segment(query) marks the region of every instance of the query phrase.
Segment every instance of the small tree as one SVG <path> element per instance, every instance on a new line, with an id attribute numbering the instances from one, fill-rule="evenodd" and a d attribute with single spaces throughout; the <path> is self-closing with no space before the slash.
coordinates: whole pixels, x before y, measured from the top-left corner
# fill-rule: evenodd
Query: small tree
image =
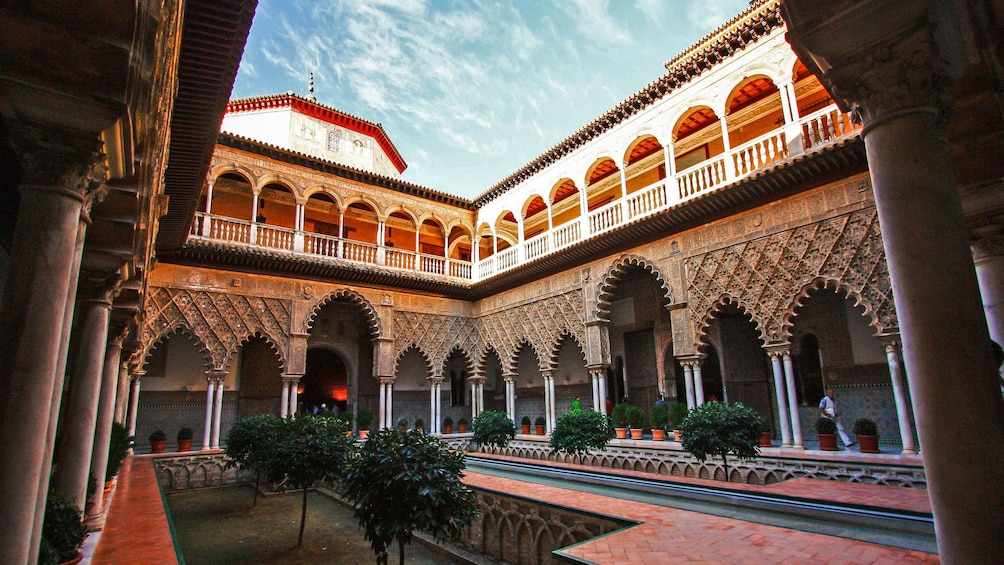
<path id="1" fill-rule="evenodd" d="M 650 416 L 652 424 L 652 428 L 666 431 L 670 416 L 669 409 L 665 404 L 657 404 L 652 407 L 650 411 Z"/>
<path id="2" fill-rule="evenodd" d="M 438 541 L 457 538 L 478 514 L 476 495 L 461 482 L 465 465 L 463 452 L 451 452 L 443 442 L 432 436 L 418 432 L 405 432 L 398 430 L 381 430 L 370 437 L 350 464 L 342 485 L 342 494 L 356 506 L 355 516 L 365 530 L 365 539 L 369 540 L 379 563 L 387 564 L 387 549 L 396 539 L 399 547 L 399 562 L 404 565 L 404 548 L 411 540 L 416 529 L 430 534 Z"/>
<path id="3" fill-rule="evenodd" d="M 502 449 L 508 446 L 509 442 L 515 438 L 515 425 L 506 413 L 498 411 L 484 411 L 473 419 L 473 442 L 480 447 L 487 446 Z"/>
<path id="4" fill-rule="evenodd" d="M 754 458 L 760 453 L 757 445 L 761 420 L 757 413 L 739 403 L 708 402 L 690 411 L 679 427 L 683 434 L 683 447 L 701 461 L 705 461 L 708 456 L 718 455 L 722 457 L 725 470 L 726 482 L 729 478 L 727 456 L 731 454 L 744 460 Z"/>
<path id="5" fill-rule="evenodd" d="M 133 443 L 133 436 L 128 435 L 127 429 L 121 424 L 113 421 L 111 431 L 108 457 L 105 476 L 107 481 L 118 474 L 126 457 Z"/>
<path id="6" fill-rule="evenodd" d="M 607 419 L 603 414 L 590 410 L 578 412 L 568 412 L 558 417 L 555 428 L 551 435 L 550 444 L 552 452 L 563 452 L 571 454 L 587 454 L 590 448 L 601 451 L 607 444 L 610 437 L 608 428 Z"/>
<path id="7" fill-rule="evenodd" d="M 277 416 L 269 414 L 263 414 L 240 419 L 232 426 L 227 436 L 226 461 L 226 468 L 240 467 L 254 472 L 256 477 L 254 492 L 253 505 L 256 505 L 259 484 L 262 475 L 267 474 L 267 466 L 271 460 L 270 451 L 273 449 L 282 420 Z"/>
<path id="8" fill-rule="evenodd" d="M 669 420 L 667 424 L 669 430 L 679 429 L 680 425 L 686 417 L 689 411 L 687 405 L 682 403 L 675 403 L 669 410 Z"/>
<path id="9" fill-rule="evenodd" d="M 628 417 L 629 405 L 621 403 L 614 406 L 611 416 L 614 425 L 618 428 L 626 428 L 628 425 Z"/>
<path id="10" fill-rule="evenodd" d="M 279 484 L 281 490 L 287 487 L 303 490 L 302 509 L 298 545 L 302 545 L 307 506 L 307 490 L 320 482 L 330 487 L 341 477 L 346 463 L 353 450 L 354 443 L 341 420 L 309 414 L 302 414 L 294 418 L 281 420 L 274 449 L 270 450 L 270 457 L 267 466 L 270 480 Z"/>

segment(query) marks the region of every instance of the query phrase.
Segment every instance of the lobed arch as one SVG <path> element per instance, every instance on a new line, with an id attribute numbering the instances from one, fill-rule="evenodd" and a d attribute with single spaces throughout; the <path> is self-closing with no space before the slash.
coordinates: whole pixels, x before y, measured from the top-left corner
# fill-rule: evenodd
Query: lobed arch
<path id="1" fill-rule="evenodd" d="M 508 360 L 500 356 L 504 363 L 508 363 L 508 368 L 504 365 L 503 370 L 508 369 L 508 373 L 518 373 L 519 363 L 519 358 L 521 353 L 524 348 L 529 348 L 536 357 L 538 365 L 538 369 L 542 372 L 550 370 L 545 364 L 537 349 L 528 338 L 522 338 L 515 346 L 508 356 Z"/>
<path id="2" fill-rule="evenodd" d="M 506 367 L 504 362 L 505 358 L 496 346 L 492 345 L 485 345 L 479 352 L 476 359 L 476 367 L 478 371 L 478 374 L 484 375 L 487 371 L 488 360 L 492 353 L 496 355 L 502 365 L 503 372 L 505 372 Z"/>
<path id="3" fill-rule="evenodd" d="M 397 376 L 400 361 L 411 351 L 416 351 L 425 363 L 426 369 L 426 374 L 429 376 L 439 376 L 441 375 L 434 372 L 434 364 L 425 350 L 416 342 L 412 342 L 402 349 L 400 353 L 395 357 L 393 368 L 393 373 Z"/>
<path id="4" fill-rule="evenodd" d="M 895 333 L 899 331 L 898 327 L 884 325 L 879 318 L 876 307 L 869 301 L 865 299 L 859 291 L 846 283 L 834 278 L 822 277 L 816 277 L 800 288 L 786 308 L 781 320 L 782 324 L 781 333 L 786 341 L 790 341 L 795 323 L 794 318 L 799 315 L 799 310 L 805 306 L 805 301 L 810 297 L 812 292 L 818 290 L 831 290 L 844 297 L 853 300 L 855 307 L 863 306 L 869 326 L 875 329 L 876 335 L 888 333 Z"/>
<path id="5" fill-rule="evenodd" d="M 641 268 L 654 275 L 663 291 L 663 308 L 674 303 L 670 286 L 667 279 L 655 263 L 637 255 L 625 255 L 618 259 L 606 272 L 598 284 L 597 301 L 593 313 L 595 319 L 609 321 L 610 305 L 618 282 L 629 268 Z"/>
<path id="6" fill-rule="evenodd" d="M 573 341 L 582 354 L 583 366 L 587 364 L 587 356 L 585 348 L 577 336 L 567 329 L 561 332 L 552 343 L 549 357 L 547 361 L 549 365 L 549 370 L 558 370 L 560 351 L 563 345 L 568 340 Z"/>
<path id="7" fill-rule="evenodd" d="M 361 309 L 372 337 L 377 339 L 383 335 L 382 328 L 382 324 L 378 313 L 375 307 L 363 296 L 352 289 L 344 288 L 332 291 L 316 302 L 309 315 L 304 322 L 303 329 L 304 333 L 309 333 L 320 310 L 336 299 L 344 298 Z"/>
<path id="8" fill-rule="evenodd" d="M 189 325 L 182 323 L 178 323 L 164 327 L 151 337 L 149 341 L 141 347 L 138 357 L 138 366 L 141 370 L 146 366 L 152 353 L 162 344 L 174 336 L 182 336 L 194 344 L 204 361 L 203 365 L 207 371 L 214 369 L 214 361 L 212 352 L 201 337 Z"/>
<path id="9" fill-rule="evenodd" d="M 739 298 L 728 294 L 721 296 L 703 313 L 695 330 L 695 350 L 702 351 L 711 344 L 708 340 L 708 331 L 715 316 L 727 305 L 735 306 L 744 316 L 748 316 L 753 323 L 761 341 L 765 344 L 769 343 L 765 325 L 754 313 L 754 309 Z"/>
<path id="10" fill-rule="evenodd" d="M 440 361 L 440 366 L 443 370 L 441 374 L 445 373 L 449 359 L 454 356 L 455 353 L 459 353 L 465 361 L 465 367 L 467 371 L 468 377 L 474 376 L 476 368 L 475 358 L 459 344 L 455 344 Z"/>
<path id="11" fill-rule="evenodd" d="M 236 357 L 238 351 L 252 339 L 257 338 L 262 338 L 272 350 L 280 364 L 281 371 L 284 373 L 287 366 L 285 352 L 276 339 L 267 332 L 263 330 L 254 330 L 246 333 L 238 338 L 233 346 L 229 348 L 221 368 L 228 371 Z"/>

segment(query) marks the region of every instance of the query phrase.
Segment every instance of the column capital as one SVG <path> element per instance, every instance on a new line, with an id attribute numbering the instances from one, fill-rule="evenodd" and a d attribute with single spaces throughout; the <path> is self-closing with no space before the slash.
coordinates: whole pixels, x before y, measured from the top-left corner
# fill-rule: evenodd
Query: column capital
<path id="1" fill-rule="evenodd" d="M 688 366 L 693 367 L 701 365 L 706 356 L 702 354 L 695 354 L 691 355 L 676 356 L 676 359 L 684 366 Z"/>
<path id="2" fill-rule="evenodd" d="M 518 375 L 519 374 L 513 373 L 503 373 L 503 380 L 508 383 L 515 383 L 517 379 Z"/>
<path id="3" fill-rule="evenodd" d="M 205 372 L 208 381 L 213 383 L 218 384 L 224 380 L 227 375 L 227 372 L 221 369 L 212 369 Z"/>
<path id="4" fill-rule="evenodd" d="M 878 336 L 884 347 L 888 352 L 890 347 L 897 348 L 901 347 L 902 341 L 901 337 L 899 333 L 889 333 Z"/>
<path id="5" fill-rule="evenodd" d="M 445 377 L 444 377 L 440 375 L 434 375 L 436 376 L 431 376 L 426 378 L 426 380 L 433 384 L 437 384 L 441 383 L 445 381 Z"/>
<path id="6" fill-rule="evenodd" d="M 767 352 L 770 357 L 781 357 L 787 354 L 790 354 L 790 350 L 791 346 L 790 343 L 785 343 L 781 344 L 777 344 L 767 345 L 762 348 Z"/>
<path id="7" fill-rule="evenodd" d="M 283 374 L 281 378 L 284 382 L 288 382 L 292 384 L 297 384 L 304 375 L 300 374 L 290 374 L 286 373 L 288 374 Z"/>
<path id="8" fill-rule="evenodd" d="M 468 377 L 469 382 L 478 384 L 483 383 L 486 381 L 486 377 L 482 375 L 474 375 Z"/>
<path id="9" fill-rule="evenodd" d="M 140 382 L 142 378 L 146 373 L 146 371 L 140 370 L 135 370 L 130 375 L 130 381 Z"/>
<path id="10" fill-rule="evenodd" d="M 24 176 L 22 185 L 27 187 L 46 186 L 67 189 L 88 200 L 98 194 L 101 199 L 107 190 L 104 186 L 108 173 L 102 141 L 96 135 L 67 128 L 30 122 L 23 120 L 14 120 L 9 123 L 12 138 L 20 159 Z"/>
<path id="11" fill-rule="evenodd" d="M 78 299 L 105 304 L 109 307 L 122 290 L 122 281 L 118 272 L 110 273 L 104 271 L 88 270 L 81 270 L 79 277 L 77 295 Z"/>
<path id="12" fill-rule="evenodd" d="M 974 236 L 970 243 L 974 261 L 980 261 L 992 257 L 1004 256 L 1004 230 L 991 233 L 985 233 Z"/>
<path id="13" fill-rule="evenodd" d="M 384 377 L 379 377 L 379 381 L 381 385 L 387 384 L 392 385 L 396 381 L 395 377 L 382 376 Z"/>

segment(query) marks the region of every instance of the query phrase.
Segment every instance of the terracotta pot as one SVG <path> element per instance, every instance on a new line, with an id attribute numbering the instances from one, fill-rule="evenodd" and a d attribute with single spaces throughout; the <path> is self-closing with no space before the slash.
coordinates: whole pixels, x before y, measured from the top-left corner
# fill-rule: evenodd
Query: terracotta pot
<path id="1" fill-rule="evenodd" d="M 872 436 L 858 435 L 857 439 L 860 445 L 859 451 L 862 453 L 880 453 L 878 445 L 879 436 Z"/>
<path id="2" fill-rule="evenodd" d="M 665 441 L 665 431 L 661 429 L 653 429 L 652 432 L 654 441 Z"/>
<path id="3" fill-rule="evenodd" d="M 451 425 L 444 425 L 443 428 L 443 433 L 446 434 L 452 434 L 453 432 L 453 426 Z"/>
<path id="4" fill-rule="evenodd" d="M 64 562 L 58 565 L 75 565 L 81 562 L 83 558 L 83 557 L 82 553 L 78 552 L 76 557 L 68 561 Z"/>
<path id="5" fill-rule="evenodd" d="M 151 453 L 155 454 L 164 453 L 166 448 L 166 440 L 161 441 L 155 441 L 151 442 Z"/>
<path id="6" fill-rule="evenodd" d="M 626 439 L 627 437 L 627 428 L 615 428 L 615 432 L 617 440 L 618 439 Z"/>
<path id="7" fill-rule="evenodd" d="M 369 430 L 359 430 L 359 438 L 360 440 L 364 440 L 368 439 L 368 436 Z"/>
<path id="8" fill-rule="evenodd" d="M 545 426 L 543 425 L 535 425 L 535 431 L 536 435 L 544 435 L 544 430 Z"/>
<path id="9" fill-rule="evenodd" d="M 178 440 L 178 452 L 186 452 L 191 451 L 192 438 L 185 440 Z"/>
<path id="10" fill-rule="evenodd" d="M 772 432 L 761 432 L 760 438 L 758 443 L 759 447 L 772 447 Z"/>
<path id="11" fill-rule="evenodd" d="M 836 443 L 836 434 L 818 434 L 819 441 L 821 450 L 830 451 L 837 451 L 838 449 Z"/>
<path id="12" fill-rule="evenodd" d="M 631 435 L 631 439 L 636 440 L 638 440 L 642 439 L 642 435 L 643 429 L 639 428 L 632 428 L 630 429 Z"/>
<path id="13" fill-rule="evenodd" d="M 524 435 L 528 435 L 531 433 L 529 424 L 525 425 L 521 425 L 521 433 Z"/>
<path id="14" fill-rule="evenodd" d="M 459 433 L 464 434 L 462 433 L 467 433 L 467 425 L 459 425 Z"/>
<path id="15" fill-rule="evenodd" d="M 682 442 L 682 434 L 680 430 L 674 428 L 673 432 L 674 436 L 674 440 L 677 442 Z"/>

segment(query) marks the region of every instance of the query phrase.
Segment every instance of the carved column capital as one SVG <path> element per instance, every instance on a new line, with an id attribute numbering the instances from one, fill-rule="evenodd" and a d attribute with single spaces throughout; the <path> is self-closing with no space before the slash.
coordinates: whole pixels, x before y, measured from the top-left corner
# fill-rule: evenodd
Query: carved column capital
<path id="1" fill-rule="evenodd" d="M 146 373 L 146 371 L 140 370 L 136 370 L 131 373 L 130 378 L 131 381 L 140 382 L 142 378 Z"/>
<path id="2" fill-rule="evenodd" d="M 216 385 L 221 384 L 225 379 L 227 375 L 226 371 L 219 369 L 212 369 L 205 372 L 207 381 Z"/>
<path id="3" fill-rule="evenodd" d="M 790 347 L 791 347 L 789 343 L 785 343 L 781 344 L 775 344 L 763 347 L 770 358 L 780 358 L 785 355 L 790 354 Z"/>
<path id="4" fill-rule="evenodd" d="M 381 385 L 393 385 L 396 379 L 393 377 L 381 377 L 380 376 L 379 381 Z"/>
<path id="5" fill-rule="evenodd" d="M 970 244 L 974 260 L 979 261 L 987 258 L 1000 256 L 1004 255 L 1004 231 L 994 233 L 978 235 L 971 240 Z"/>
<path id="6" fill-rule="evenodd" d="M 36 186 L 58 187 L 68 189 L 89 201 L 97 194 L 104 194 L 108 171 L 100 138 L 94 135 L 65 128 L 15 120 L 10 122 L 11 136 L 20 159 L 23 175 L 22 185 L 27 187 Z"/>
<path id="7" fill-rule="evenodd" d="M 112 303 L 122 290 L 121 278 L 118 272 L 110 273 L 99 271 L 88 271 L 80 271 L 77 294 L 78 299 L 102 303 L 110 307 Z"/>

